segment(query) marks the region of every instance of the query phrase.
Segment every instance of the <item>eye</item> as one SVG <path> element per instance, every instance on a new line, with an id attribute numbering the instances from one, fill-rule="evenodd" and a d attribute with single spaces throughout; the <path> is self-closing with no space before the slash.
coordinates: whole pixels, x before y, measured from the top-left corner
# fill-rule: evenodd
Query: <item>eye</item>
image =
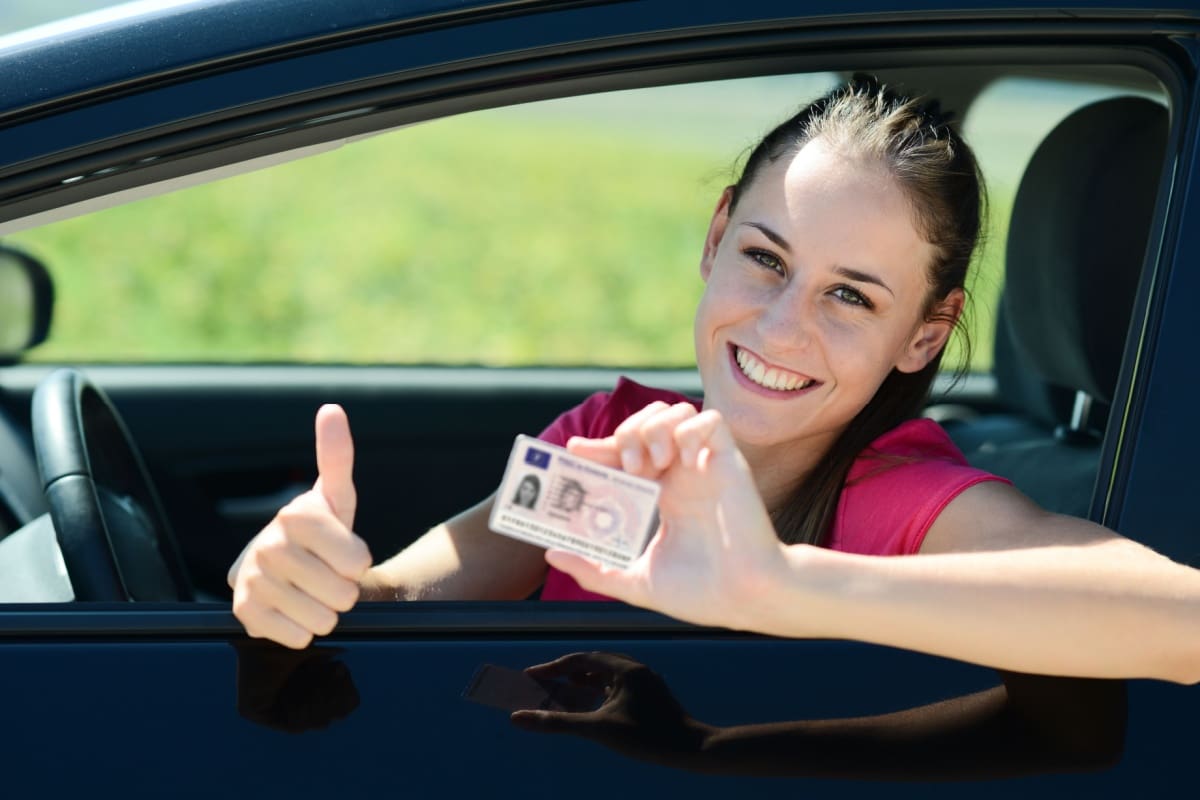
<path id="1" fill-rule="evenodd" d="M 870 310 L 874 307 L 870 300 L 860 292 L 848 286 L 837 286 L 830 293 L 840 301 L 848 305 L 860 306 Z"/>
<path id="2" fill-rule="evenodd" d="M 780 259 L 768 251 L 754 248 L 749 248 L 743 252 L 748 257 L 764 268 L 774 271 L 781 275 L 785 273 L 784 267 Z"/>

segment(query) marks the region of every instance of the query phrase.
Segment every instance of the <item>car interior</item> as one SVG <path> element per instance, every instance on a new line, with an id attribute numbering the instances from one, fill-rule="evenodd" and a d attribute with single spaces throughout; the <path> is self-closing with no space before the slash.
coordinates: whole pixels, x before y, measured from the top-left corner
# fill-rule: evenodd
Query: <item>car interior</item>
<path id="1" fill-rule="evenodd" d="M 29 281 L 28 332 L 0 370 L 0 602 L 98 600 L 228 600 L 225 571 L 247 539 L 315 475 L 311 452 L 311 413 L 319 402 L 337 400 L 353 408 L 361 481 L 359 527 L 378 559 L 395 551 L 430 526 L 494 489 L 514 434 L 537 432 L 563 409 L 615 381 L 616 368 L 448 368 L 384 365 L 304 373 L 305 365 L 211 368 L 197 382 L 186 365 L 80 365 L 90 383 L 76 375 L 37 389 L 51 364 L 39 362 L 37 344 L 51 332 L 47 274 L 16 244 L 12 269 Z M 1166 93 L 1152 74 L 1131 68 L 1071 66 L 1013 67 L 879 69 L 880 79 L 929 91 L 973 124 L 989 87 L 1006 80 L 1031 92 L 1040 84 L 1067 95 L 1060 118 L 1039 140 L 1017 184 L 1003 247 L 1003 287 L 995 305 L 975 312 L 995 324 L 989 371 L 940 381 L 927 413 L 942 423 L 973 464 L 1008 478 L 1045 508 L 1067 514 L 1096 517 L 1104 504 L 1103 466 L 1116 445 L 1109 419 L 1139 322 L 1133 313 L 1155 227 L 1169 127 Z M 52 459 L 37 448 L 52 440 L 93 468 L 103 489 L 91 521 L 113 541 L 54 530 L 44 489 Z M 686 370 L 640 370 L 643 380 L 697 393 L 699 381 Z M 96 439 L 62 443 L 82 404 Z M 399 483 L 418 504 L 396 525 L 395 488 Z M 144 460 L 147 488 L 126 479 Z M 64 412 L 62 417 L 40 417 L 35 402 Z M 123 430 L 137 447 L 118 456 Z M 85 564 L 107 564 L 94 575 Z M 109 419 L 105 394 L 117 412 Z"/>
<path id="2" fill-rule="evenodd" d="M 1012 479 L 1017 487 L 1047 510 L 1085 518 L 1090 513 L 1103 438 L 1121 365 L 1162 171 L 1168 123 L 1167 108 L 1146 98 L 1118 96 L 1085 106 L 1066 117 L 1039 146 L 1024 173 L 1013 206 L 994 350 L 994 374 L 1005 408 L 998 413 L 948 422 L 949 433 L 975 466 Z"/>

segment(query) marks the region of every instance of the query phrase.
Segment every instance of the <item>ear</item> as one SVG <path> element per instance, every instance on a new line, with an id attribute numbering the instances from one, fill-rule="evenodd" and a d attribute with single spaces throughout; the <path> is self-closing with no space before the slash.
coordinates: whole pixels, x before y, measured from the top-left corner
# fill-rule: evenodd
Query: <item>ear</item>
<path id="1" fill-rule="evenodd" d="M 924 322 L 917 327 L 905 348 L 896 366 L 899 371 L 907 373 L 915 373 L 922 369 L 942 351 L 963 309 L 965 298 L 964 290 L 956 288 L 934 307 Z"/>
<path id="2" fill-rule="evenodd" d="M 729 219 L 729 209 L 733 192 L 733 186 L 727 186 L 722 192 L 712 216 L 706 237 L 700 267 L 702 280 L 707 281 L 712 270 L 718 248 L 725 232 Z"/>

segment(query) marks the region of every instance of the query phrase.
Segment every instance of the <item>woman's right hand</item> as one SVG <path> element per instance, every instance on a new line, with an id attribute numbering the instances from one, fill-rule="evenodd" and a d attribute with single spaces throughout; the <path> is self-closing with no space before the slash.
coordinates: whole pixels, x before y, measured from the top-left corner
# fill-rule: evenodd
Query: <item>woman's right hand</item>
<path id="1" fill-rule="evenodd" d="M 327 635 L 337 625 L 338 613 L 350 610 L 359 598 L 359 583 L 371 565 L 371 556 L 364 541 L 351 532 L 357 503 L 352 477 L 354 453 L 347 415 L 339 405 L 325 405 L 318 410 L 316 418 L 316 447 L 318 478 L 312 489 L 286 505 L 263 530 L 252 539 L 229 570 L 228 581 L 233 591 L 233 612 L 251 636 L 270 639 L 293 649 L 305 648 L 315 636 Z"/>
<path id="2" fill-rule="evenodd" d="M 574 578 L 582 588 L 700 625 L 754 630 L 760 613 L 757 609 L 764 582 L 784 575 L 785 547 L 779 540 L 750 468 L 718 410 L 698 411 L 689 402 L 670 406 L 658 401 L 632 414 L 606 439 L 570 438 L 568 448 L 572 453 L 659 483 L 660 526 L 642 554 L 626 569 L 606 566 L 580 555 L 553 549 L 546 553 L 546 562 Z"/>

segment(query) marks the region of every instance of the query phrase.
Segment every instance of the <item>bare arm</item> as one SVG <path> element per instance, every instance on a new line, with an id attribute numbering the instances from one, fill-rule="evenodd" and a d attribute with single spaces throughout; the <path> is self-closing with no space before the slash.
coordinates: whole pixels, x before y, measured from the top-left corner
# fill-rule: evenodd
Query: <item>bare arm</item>
<path id="1" fill-rule="evenodd" d="M 806 597 L 814 617 L 829 620 L 811 633 L 872 641 L 1025 672 L 1103 677 L 1154 677 L 1185 683 L 1200 682 L 1200 573 L 1092 523 L 1045 512 L 1010 487 L 996 482 L 973 486 L 949 504 L 932 527 L 919 557 L 885 558 L 847 555 L 803 547 L 788 548 L 777 580 L 770 583 L 789 596 L 802 586 L 817 588 L 816 597 Z M 780 630 L 796 625 L 775 616 L 767 625 Z M 774 602 L 785 606 L 788 600 L 777 596 Z"/>
<path id="2" fill-rule="evenodd" d="M 1123 747 L 1126 711 L 1124 682 L 1001 673 L 1003 686 L 922 706 L 873 716 L 832 719 L 808 719 L 718 727 L 693 719 L 673 696 L 665 681 L 648 667 L 625 656 L 601 652 L 571 654 L 525 671 L 539 680 L 562 680 L 592 692 L 603 692 L 603 702 L 594 709 L 585 701 L 572 708 L 569 693 L 558 696 L 568 710 L 519 710 L 512 715 L 513 722 L 532 731 L 578 735 L 635 758 L 705 773 L 896 780 L 981 779 L 1108 767 L 1119 758 Z"/>
<path id="3" fill-rule="evenodd" d="M 360 582 L 363 600 L 519 600 L 528 596 L 542 583 L 546 570 L 542 549 L 490 532 L 487 523 L 495 495 L 432 529 L 411 545 L 388 560 L 370 569 Z"/>
<path id="4" fill-rule="evenodd" d="M 655 436 L 671 457 L 641 471 L 661 482 L 663 529 L 629 571 L 610 570 L 568 553 L 550 552 L 549 563 L 571 574 L 586 588 L 694 622 L 793 637 L 845 638 L 917 650 L 1013 671 L 1102 678 L 1147 677 L 1186 683 L 1200 682 L 1200 573 L 1089 522 L 1045 513 L 1015 490 L 993 482 L 969 488 L 946 507 L 930 531 L 921 555 L 895 558 L 846 554 L 805 545 L 785 546 L 779 543 L 747 466 L 718 413 L 706 412 L 665 426 L 643 421 L 641 464 L 650 465 L 649 444 Z M 631 440 L 572 441 L 575 452 L 619 465 Z"/>

